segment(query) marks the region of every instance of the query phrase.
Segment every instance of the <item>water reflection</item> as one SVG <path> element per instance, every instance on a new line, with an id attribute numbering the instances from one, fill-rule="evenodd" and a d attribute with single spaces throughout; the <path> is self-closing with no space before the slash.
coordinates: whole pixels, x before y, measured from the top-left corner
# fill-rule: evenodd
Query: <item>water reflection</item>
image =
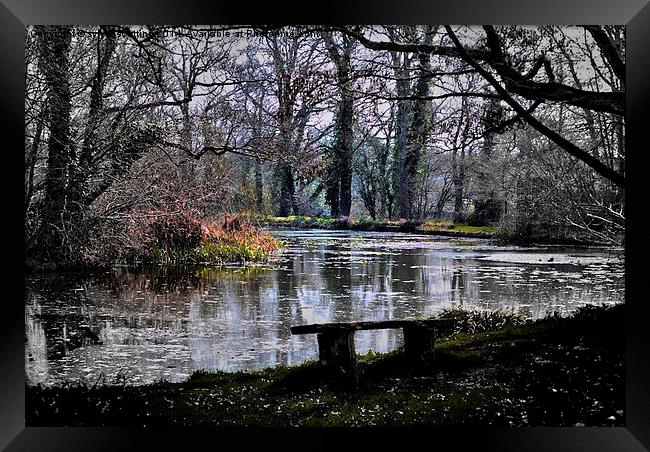
<path id="1" fill-rule="evenodd" d="M 615 303 L 624 301 L 624 263 L 610 254 L 563 249 L 525 249 L 493 246 L 482 240 L 462 241 L 401 234 L 304 231 L 277 233 L 290 244 L 288 250 L 273 268 L 227 269 L 143 269 L 136 271 L 123 269 L 83 278 L 72 273 L 26 279 L 26 372 L 29 383 L 59 384 L 72 381 L 145 383 L 162 379 L 180 381 L 197 369 L 240 370 L 294 364 L 318 357 L 315 336 L 291 336 L 291 325 L 331 321 L 399 319 L 429 316 L 448 306 L 514 310 L 533 318 L 555 311 L 565 314 L 586 303 Z M 401 332 L 393 330 L 357 332 L 356 351 L 387 351 L 400 346 Z"/>

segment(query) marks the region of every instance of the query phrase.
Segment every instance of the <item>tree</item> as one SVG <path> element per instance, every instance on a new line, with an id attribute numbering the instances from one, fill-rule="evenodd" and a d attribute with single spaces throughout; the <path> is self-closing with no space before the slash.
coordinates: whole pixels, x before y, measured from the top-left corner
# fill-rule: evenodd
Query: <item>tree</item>
<path id="1" fill-rule="evenodd" d="M 353 38 L 345 35 L 340 36 L 340 43 L 336 42 L 335 37 L 325 32 L 323 36 L 329 55 L 336 68 L 336 82 L 339 99 L 336 111 L 334 143 L 327 181 L 327 199 L 331 209 L 332 216 L 336 217 L 340 215 L 349 216 L 352 200 L 352 176 L 354 104 L 351 58 L 356 42 Z"/>
<path id="2" fill-rule="evenodd" d="M 277 103 L 275 122 L 278 133 L 276 144 L 278 149 L 275 173 L 280 186 L 278 215 L 285 216 L 298 211 L 293 165 L 303 156 L 299 150 L 311 144 L 311 140 L 304 142 L 304 135 L 311 115 L 316 112 L 318 104 L 323 100 L 318 92 L 322 87 L 322 82 L 316 74 L 316 62 L 314 58 L 318 42 L 307 38 L 286 39 L 271 34 L 266 39 L 274 70 L 275 84 L 274 96 Z"/>
<path id="3" fill-rule="evenodd" d="M 66 242 L 66 196 L 67 172 L 72 150 L 70 123 L 71 119 L 71 92 L 69 76 L 69 58 L 72 35 L 70 27 L 61 27 L 39 26 L 36 30 L 39 52 L 38 65 L 44 77 L 47 90 L 47 121 L 49 132 L 47 151 L 47 170 L 45 178 L 45 189 L 43 203 L 42 221 L 44 225 L 40 247 L 52 260 L 64 257 Z"/>
<path id="4" fill-rule="evenodd" d="M 431 129 L 431 101 L 425 98 L 429 95 L 431 77 L 429 73 L 431 66 L 431 58 L 429 53 L 418 53 L 418 74 L 414 94 L 419 99 L 413 102 L 411 121 L 406 138 L 407 143 L 405 154 L 400 164 L 400 182 L 399 195 L 400 217 L 407 219 L 412 219 L 413 211 L 415 179 L 422 151 L 426 144 L 427 139 Z M 423 30 L 422 43 L 426 45 L 431 43 L 435 30 L 430 26 L 426 26 Z"/>
<path id="5" fill-rule="evenodd" d="M 496 197 L 494 180 L 495 172 L 492 167 L 492 162 L 496 144 L 496 135 L 494 128 L 503 121 L 503 111 L 497 99 L 490 99 L 485 107 L 483 120 L 484 128 L 484 134 L 483 143 L 480 154 L 480 160 L 476 177 L 477 195 L 474 200 L 475 208 L 471 223 L 477 225 L 484 225 L 497 224 L 501 216 L 501 202 Z"/>
<path id="6" fill-rule="evenodd" d="M 625 185 L 624 175 L 611 168 L 539 121 L 512 96 L 518 95 L 531 100 L 557 102 L 621 116 L 624 114 L 625 100 L 624 89 L 601 92 L 583 90 L 555 81 L 550 61 L 542 55 L 537 58 L 525 74 L 513 67 L 502 48 L 501 39 L 493 26 L 484 26 L 486 47 L 472 46 L 465 47 L 450 26 L 444 26 L 453 45 L 425 43 L 404 43 L 377 41 L 368 38 L 362 33 L 347 27 L 335 27 L 340 31 L 358 39 L 360 43 L 369 49 L 404 52 L 424 52 L 439 56 L 460 58 L 464 61 L 487 81 L 502 99 L 512 108 L 519 118 L 558 145 L 561 149 L 592 167 L 597 173 L 621 187 Z M 601 27 L 590 27 L 589 31 L 593 37 L 594 31 L 599 38 L 596 43 L 604 62 L 611 67 L 612 63 L 618 68 L 612 71 L 620 81 L 624 76 L 624 62 L 623 47 L 615 45 L 612 40 L 608 43 L 599 36 L 605 33 Z M 490 71 L 480 65 L 480 61 L 486 62 L 495 73 L 502 78 L 505 85 L 501 85 Z M 534 79 L 543 66 L 549 81 L 541 82 Z"/>

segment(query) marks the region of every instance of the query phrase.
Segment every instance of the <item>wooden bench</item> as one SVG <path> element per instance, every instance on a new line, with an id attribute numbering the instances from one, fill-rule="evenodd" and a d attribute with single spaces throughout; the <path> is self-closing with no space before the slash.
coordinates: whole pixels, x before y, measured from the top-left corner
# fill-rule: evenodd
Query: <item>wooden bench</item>
<path id="1" fill-rule="evenodd" d="M 437 328 L 449 324 L 450 319 L 428 319 L 424 320 L 403 320 L 369 321 L 315 324 L 295 326 L 291 327 L 291 333 L 295 335 L 302 334 L 317 334 L 320 362 L 323 366 L 336 369 L 355 381 L 358 381 L 357 365 L 354 341 L 354 332 L 359 330 L 390 329 L 402 328 L 404 332 L 404 347 L 405 355 L 413 362 L 423 362 L 432 355 Z"/>

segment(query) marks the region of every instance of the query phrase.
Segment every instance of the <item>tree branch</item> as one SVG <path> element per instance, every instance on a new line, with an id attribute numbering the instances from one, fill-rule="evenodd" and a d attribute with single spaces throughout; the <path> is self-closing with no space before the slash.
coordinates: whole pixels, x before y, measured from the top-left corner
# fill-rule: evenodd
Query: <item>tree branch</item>
<path id="1" fill-rule="evenodd" d="M 605 59 L 609 64 L 623 86 L 625 86 L 626 74 L 626 68 L 625 63 L 621 57 L 614 44 L 601 26 L 591 25 L 582 26 L 589 32 L 601 51 L 601 52 Z"/>
<path id="2" fill-rule="evenodd" d="M 518 72 L 508 61 L 502 49 L 499 37 L 493 26 L 485 25 L 484 29 L 487 37 L 487 44 L 490 50 L 490 57 L 486 60 L 502 79 L 509 92 L 517 94 L 529 100 L 544 99 L 568 104 L 595 111 L 610 113 L 618 115 L 625 115 L 625 92 L 602 92 L 587 91 L 552 81 L 545 83 L 536 82 Z M 538 61 L 538 66 L 544 61 Z"/>
<path id="3" fill-rule="evenodd" d="M 449 25 L 445 27 L 450 37 L 456 46 L 460 55 L 468 64 L 476 69 L 494 88 L 502 97 L 504 101 L 514 109 L 519 115 L 523 119 L 536 130 L 547 137 L 567 152 L 580 160 L 592 168 L 600 175 L 613 182 L 621 188 L 625 187 L 625 177 L 604 164 L 589 153 L 580 148 L 563 137 L 558 133 L 550 129 L 525 110 L 493 76 L 471 57 L 466 51 Z"/>

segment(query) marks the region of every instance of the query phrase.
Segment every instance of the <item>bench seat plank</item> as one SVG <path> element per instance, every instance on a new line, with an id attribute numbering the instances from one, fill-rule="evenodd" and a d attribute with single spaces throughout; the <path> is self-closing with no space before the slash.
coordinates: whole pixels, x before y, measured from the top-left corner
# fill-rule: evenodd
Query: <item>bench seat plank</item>
<path id="1" fill-rule="evenodd" d="M 421 320 L 397 320 L 375 321 L 342 322 L 336 323 L 315 324 L 301 325 L 291 327 L 291 333 L 295 335 L 302 334 L 307 334 L 322 333 L 340 331 L 353 331 L 362 330 L 383 329 L 417 327 L 431 328 L 430 327 L 442 326 L 450 321 L 449 319 L 423 319 Z"/>

